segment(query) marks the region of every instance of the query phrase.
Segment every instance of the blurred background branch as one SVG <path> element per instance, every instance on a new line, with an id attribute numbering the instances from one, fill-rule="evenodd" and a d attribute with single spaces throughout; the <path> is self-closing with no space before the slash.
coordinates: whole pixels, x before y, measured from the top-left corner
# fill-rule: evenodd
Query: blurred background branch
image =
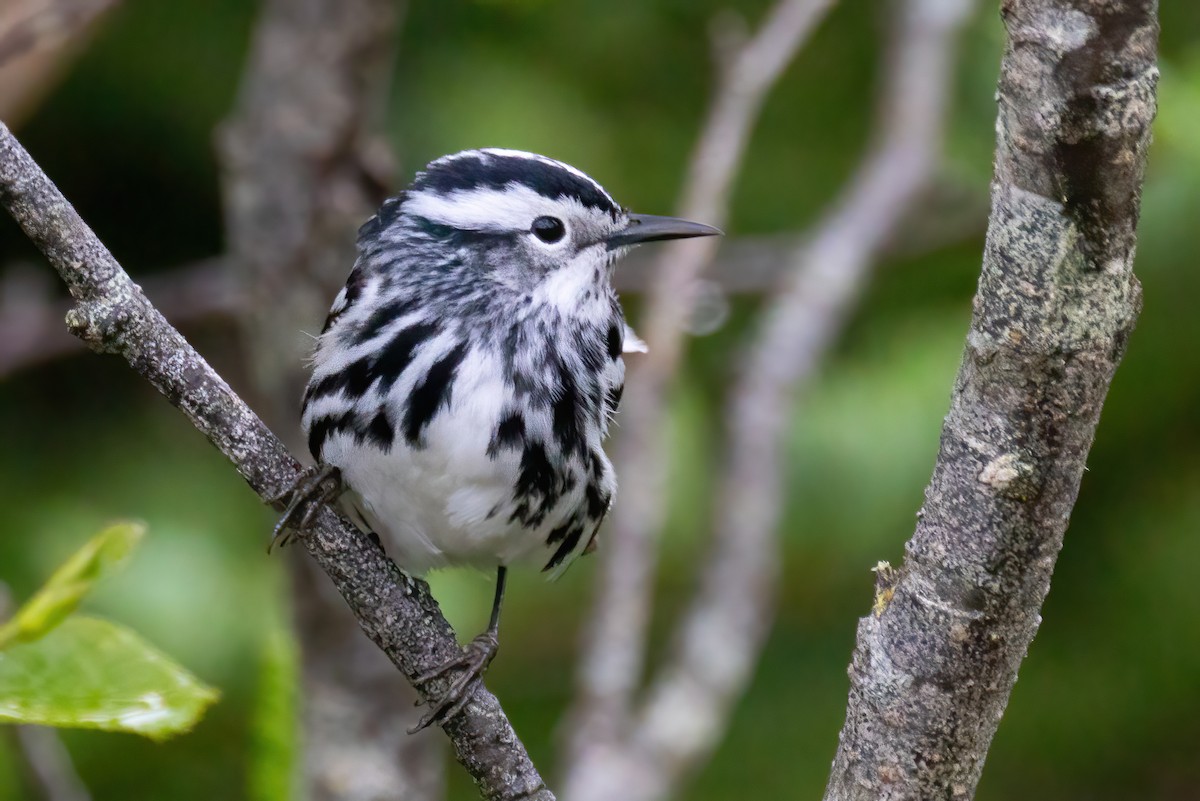
<path id="1" fill-rule="evenodd" d="M 577 695 L 568 718 L 566 748 L 566 794 L 574 799 L 590 792 L 594 771 L 588 762 L 613 749 L 627 736 L 633 696 L 642 673 L 657 552 L 655 542 L 664 518 L 666 458 L 660 446 L 667 393 L 679 363 L 685 326 L 694 304 L 696 281 L 716 253 L 716 237 L 685 244 L 670 243 L 660 248 L 642 315 L 649 352 L 631 360 L 615 443 L 615 464 L 621 483 L 622 500 L 610 514 L 577 674 Z M 770 8 L 753 37 L 728 33 L 731 11 L 711 24 L 716 72 L 715 91 L 691 158 L 677 215 L 720 227 L 726 224 L 730 193 L 754 126 L 768 92 L 830 6 L 832 0 L 780 0 Z"/>
<path id="2" fill-rule="evenodd" d="M 57 732 L 49 727 L 25 725 L 13 727 L 14 734 L 24 757 L 31 783 L 39 790 L 43 801 L 89 801 L 92 797 L 76 772 L 70 756 Z"/>
<path id="3" fill-rule="evenodd" d="M 24 118 L 67 67 L 72 56 L 80 50 L 90 34 L 106 13 L 119 4 L 119 0 L 8 0 L 0 8 L 0 118 L 14 123 Z"/>
<path id="4" fill-rule="evenodd" d="M 303 332 L 318 332 L 331 299 L 339 291 L 355 259 L 354 233 L 391 191 L 395 182 L 391 152 L 380 133 L 393 71 L 403 4 L 394 0 L 265 0 L 256 23 L 236 105 L 217 136 L 228 252 L 222 264 L 239 300 L 237 315 L 253 404 L 274 430 L 285 432 L 294 453 L 305 451 L 299 437 L 298 404 L 313 339 Z M 417 697 L 386 657 L 357 631 L 349 611 L 311 558 L 289 558 L 293 605 L 303 658 L 304 783 L 313 801 L 383 801 L 396 798 L 430 801 L 443 796 L 442 741 L 435 731 L 407 734 L 418 719 Z"/>
<path id="5" fill-rule="evenodd" d="M 713 503 L 714 538 L 696 591 L 674 632 L 671 654 L 652 680 L 632 726 L 611 742 L 580 742 L 582 756 L 567 779 L 566 796 L 574 799 L 659 799 L 671 796 L 680 779 L 706 758 L 723 734 L 732 705 L 746 688 L 774 616 L 773 605 L 780 560 L 776 538 L 784 495 L 781 437 L 797 392 L 811 378 L 856 303 L 883 248 L 931 180 L 938 165 L 957 40 L 973 6 L 969 0 L 905 0 L 898 4 L 887 55 L 880 67 L 875 142 L 839 200 L 791 258 L 779 292 L 768 296 L 760 333 L 746 351 L 729 394 L 725 450 Z"/>
<path id="6" fill-rule="evenodd" d="M 637 792 L 715 801 L 742 796 L 817 797 L 829 779 L 829 756 L 846 713 L 846 658 L 855 644 L 847 610 L 861 610 L 877 560 L 898 561 L 933 460 L 979 269 L 994 141 L 996 69 L 1005 37 L 993 2 L 966 24 L 945 84 L 899 89 L 901 32 L 915 1 L 809 4 L 808 30 L 754 107 L 740 101 L 742 155 L 686 182 L 712 199 L 725 181 L 721 249 L 679 254 L 698 261 L 668 345 L 631 358 L 630 393 L 639 359 L 666 360 L 657 423 L 618 447 L 666 472 L 656 488 L 623 471 L 618 505 L 650 498 L 635 589 L 645 601 L 618 738 L 590 759 L 632 779 Z M 784 4 L 774 1 L 405 4 L 384 30 L 354 32 L 329 4 L 202 0 L 115 3 L 92 22 L 59 11 L 100 6 L 88 0 L 9 0 L 0 9 L 54 8 L 67 24 L 35 22 L 39 42 L 67 43 L 42 69 L 16 72 L 0 61 L 0 91 L 30 98 L 0 112 L 150 296 L 255 407 L 295 432 L 294 353 L 304 353 L 350 263 L 354 227 L 428 159 L 465 147 L 497 145 L 540 151 L 585 168 L 632 208 L 667 212 L 729 83 L 722 76 Z M 265 659 L 288 608 L 283 560 L 263 557 L 260 540 L 272 520 L 213 450 L 135 376 L 110 360 L 58 358 L 80 348 L 61 328 L 69 303 L 20 232 L 0 223 L 0 486 L 0 575 L 21 596 L 79 534 L 119 515 L 146 518 L 153 532 L 125 583 L 95 598 L 99 611 L 117 611 L 223 691 L 224 698 L 193 733 L 163 748 L 67 730 L 60 737 L 95 798 L 164 797 L 186 801 L 236 793 L 244 777 L 252 801 L 289 797 L 281 778 L 293 765 L 367 798 L 397 773 L 455 801 L 479 796 L 463 770 L 442 770 L 449 753 L 390 739 L 397 727 L 373 709 L 403 698 L 352 650 L 364 640 L 348 625 L 328 647 L 337 676 L 303 675 L 335 691 L 308 713 L 334 721 L 307 762 L 297 749 L 295 700 L 311 693 L 290 649 Z M 1200 324 L 1193 221 L 1200 212 L 1200 4 L 1163 5 L 1163 83 L 1137 251 L 1149 306 L 1113 389 L 1072 524 L 1089 546 L 1062 552 L 1040 634 L 991 750 L 979 800 L 1189 798 L 1200 780 L 1195 753 L 1200 642 L 1179 637 L 1200 614 L 1192 567 L 1200 557 L 1200 441 L 1194 421 L 1200 385 Z M 575 652 L 614 542 L 605 531 L 599 552 L 550 586 L 529 575 L 512 582 L 502 653 L 487 677 L 538 765 L 550 765 L 557 739 L 564 779 L 581 776 L 567 744 Z M 652 339 L 665 253 L 645 249 L 624 262 L 616 280 L 642 335 Z M 477 630 L 491 590 L 488 582 L 461 570 L 432 576 L 433 592 L 458 631 Z M 894 123 L 935 131 L 911 152 L 936 151 L 933 167 L 871 171 Z M 40 798 L 22 777 L 24 758 L 13 738 L 0 738 L 0 797 Z M 876 221 L 842 250 L 817 246 L 854 207 Z M 914 111 L 940 92 L 947 112 L 908 122 L 887 100 L 898 91 Z M 241 132 L 244 161 L 212 147 L 216 131 Z M 764 443 L 753 408 L 782 415 L 771 440 Z M 271 291 L 273 247 L 291 280 Z M 360 0 L 345 7 L 377 23 L 381 6 Z M 627 397 L 616 433 L 629 435 L 635 398 Z M 18 28 L 2 23 L 0 42 L 32 41 Z M 234 208 L 258 215 L 232 238 Z M 704 641 L 731 629 L 737 637 L 711 649 Z M 273 72 L 287 62 L 312 81 Z M 744 492 L 734 478 L 768 479 Z"/>
<path id="7" fill-rule="evenodd" d="M 84 345 L 65 331 L 61 322 L 69 306 L 50 277 L 30 264 L 0 265 L 0 379 L 60 358 L 86 352 Z M 147 274 L 139 280 L 141 287 L 169 321 L 186 331 L 209 323 L 237 320 L 253 301 L 240 290 L 239 279 L 224 257 L 215 257 Z M 884 258 L 911 260 L 975 239 L 982 232 L 986 214 L 986 196 L 966 187 L 948 182 L 931 187 L 908 214 L 910 226 L 893 231 L 884 249 Z M 804 235 L 794 234 L 728 237 L 722 241 L 703 281 L 725 303 L 730 295 L 759 295 L 776 289 Z M 626 257 L 614 279 L 619 291 L 628 297 L 647 292 L 657 258 L 652 249 L 640 249 Z"/>

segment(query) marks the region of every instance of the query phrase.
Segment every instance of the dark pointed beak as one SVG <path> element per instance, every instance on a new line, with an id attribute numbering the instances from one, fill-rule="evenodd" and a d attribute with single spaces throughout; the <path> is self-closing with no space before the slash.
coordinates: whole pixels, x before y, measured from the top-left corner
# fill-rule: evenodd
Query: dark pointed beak
<path id="1" fill-rule="evenodd" d="M 683 219 L 671 217 L 639 214 L 628 214 L 628 226 L 608 237 L 606 241 L 608 250 L 647 242 L 707 236 L 720 236 L 724 233 L 715 227 Z"/>

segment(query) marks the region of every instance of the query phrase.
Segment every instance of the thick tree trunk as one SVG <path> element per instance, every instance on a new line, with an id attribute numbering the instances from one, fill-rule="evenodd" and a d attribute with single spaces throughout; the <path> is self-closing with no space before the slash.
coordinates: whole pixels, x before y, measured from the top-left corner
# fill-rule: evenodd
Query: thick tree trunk
<path id="1" fill-rule="evenodd" d="M 966 799 L 975 791 L 988 750 L 1036 628 L 1108 388 L 1141 305 L 1140 287 L 1132 271 L 1141 186 L 1155 105 L 1157 24 L 1156 0 L 1008 0 L 1001 7 L 1010 38 L 1001 70 L 993 206 L 974 316 L 942 435 L 937 465 L 902 569 L 882 579 L 875 612 L 861 621 L 852 665 L 848 713 L 825 799 Z"/>

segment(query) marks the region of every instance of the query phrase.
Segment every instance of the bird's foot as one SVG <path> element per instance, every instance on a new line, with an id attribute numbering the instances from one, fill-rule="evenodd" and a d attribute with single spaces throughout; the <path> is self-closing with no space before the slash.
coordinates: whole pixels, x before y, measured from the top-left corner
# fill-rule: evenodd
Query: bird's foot
<path id="1" fill-rule="evenodd" d="M 497 631 L 489 629 L 472 640 L 460 654 L 437 668 L 417 677 L 414 684 L 422 686 L 432 680 L 456 670 L 462 671 L 442 693 L 428 696 L 426 700 L 431 708 L 412 729 L 408 729 L 411 735 L 435 723 L 451 719 L 461 711 L 471 697 L 474 684 L 479 681 L 498 651 Z"/>
<path id="2" fill-rule="evenodd" d="M 343 489 L 340 470 L 333 466 L 321 464 L 305 468 L 297 477 L 293 485 L 267 501 L 271 504 L 286 502 L 287 506 L 274 528 L 268 552 L 277 544 L 283 548 L 293 536 L 307 530 L 321 506 L 336 501 Z"/>

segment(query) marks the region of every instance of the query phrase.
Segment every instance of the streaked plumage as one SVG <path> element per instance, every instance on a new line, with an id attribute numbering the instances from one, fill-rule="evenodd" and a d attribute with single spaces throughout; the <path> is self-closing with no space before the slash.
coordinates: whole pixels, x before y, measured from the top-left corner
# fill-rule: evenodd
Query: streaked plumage
<path id="1" fill-rule="evenodd" d="M 331 309 L 313 358 L 313 373 L 303 401 L 303 427 L 314 459 L 341 472 L 341 504 L 361 528 L 377 533 L 388 554 L 405 570 L 418 575 L 437 567 L 465 565 L 502 571 L 488 648 L 492 651 L 505 566 L 531 562 L 546 570 L 561 569 L 592 546 L 617 488 L 613 468 L 601 445 L 621 399 L 625 369 L 622 354 L 643 347 L 627 326 L 610 280 L 615 259 L 632 243 L 717 233 L 715 229 L 686 221 L 629 214 L 594 180 L 566 164 L 528 153 L 490 149 L 463 152 L 431 162 L 405 193 L 391 199 L 359 230 L 357 262 Z"/>

